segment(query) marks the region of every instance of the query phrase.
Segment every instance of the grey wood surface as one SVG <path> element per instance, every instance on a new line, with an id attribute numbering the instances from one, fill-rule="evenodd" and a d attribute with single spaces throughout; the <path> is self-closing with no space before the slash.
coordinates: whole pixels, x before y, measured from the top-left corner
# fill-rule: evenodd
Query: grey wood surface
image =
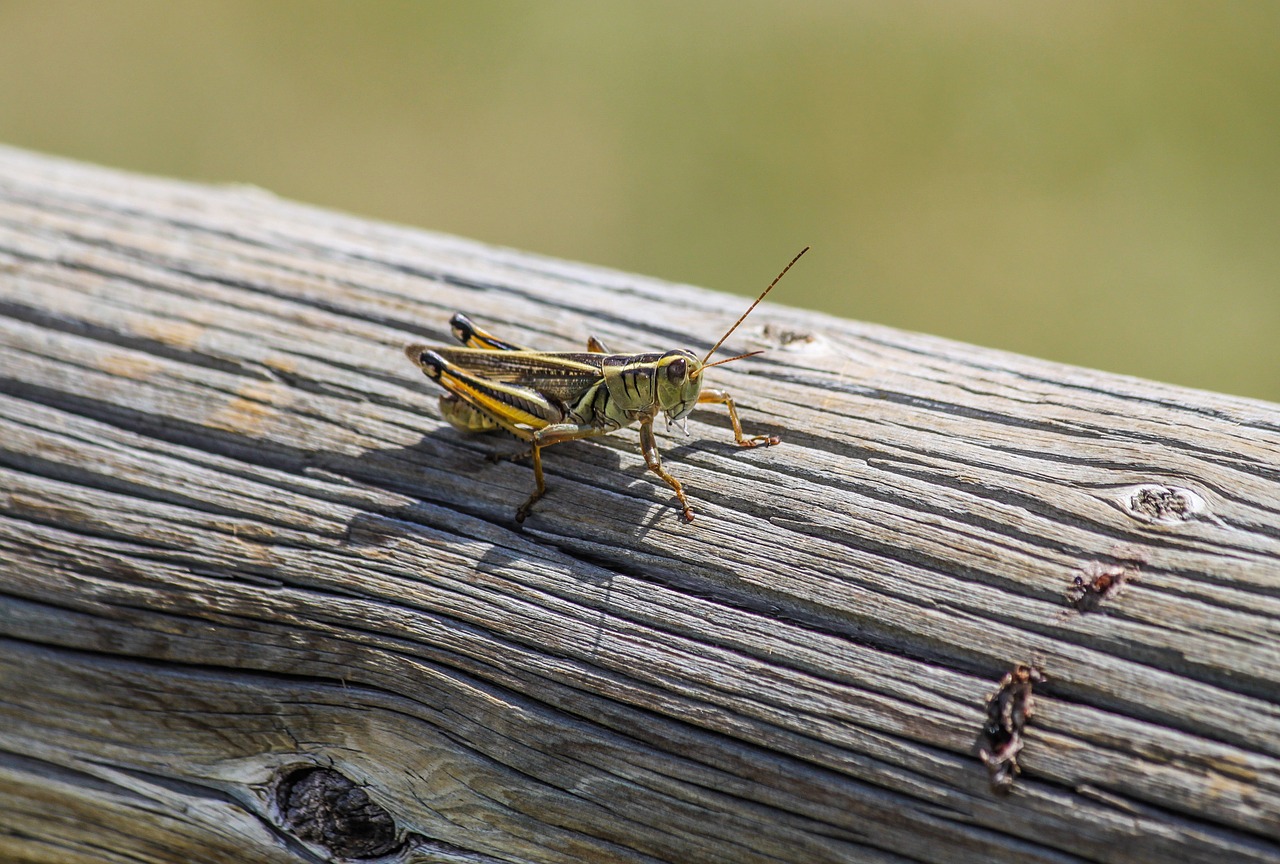
<path id="1" fill-rule="evenodd" d="M 355 803 L 394 821 L 392 860 L 441 862 L 1280 861 L 1280 406 L 1124 378 L 764 303 L 725 347 L 769 353 L 707 373 L 736 396 L 748 434 L 779 433 L 780 447 L 739 451 L 722 410 L 709 406 L 658 439 L 668 468 L 684 482 L 699 518 L 685 525 L 667 488 L 646 472 L 634 430 L 546 451 L 549 493 L 519 531 L 511 516 L 533 483 L 527 465 L 485 459 L 515 442 L 459 434 L 441 420 L 435 388 L 400 353 L 405 341 L 445 342 L 455 309 L 511 340 L 554 350 L 579 349 L 593 333 L 616 351 L 709 347 L 746 300 L 304 207 L 250 188 L 215 188 L 144 178 L 3 148 L 0 152 L 0 861 L 316 861 L 348 854 L 327 842 L 362 825 L 298 826 L 285 811 L 300 770 L 352 784 L 333 812 Z M 1013 789 L 997 795 L 977 754 L 989 695 L 1020 662 L 1043 670 Z M 1123 571 L 1134 578 L 1083 614 L 1072 606 L 1072 580 Z M 803 260 L 774 293 L 806 278 Z"/>

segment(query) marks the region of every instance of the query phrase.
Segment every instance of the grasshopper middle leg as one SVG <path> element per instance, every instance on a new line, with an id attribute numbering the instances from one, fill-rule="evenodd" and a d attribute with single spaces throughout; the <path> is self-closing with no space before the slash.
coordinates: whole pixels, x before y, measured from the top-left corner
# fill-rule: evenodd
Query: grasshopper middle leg
<path id="1" fill-rule="evenodd" d="M 527 455 L 532 459 L 535 476 L 535 490 L 530 496 L 516 511 L 516 521 L 521 524 L 531 511 L 534 504 L 545 495 L 546 489 L 541 458 L 541 448 L 554 444 L 577 439 L 605 434 L 608 430 L 592 425 L 567 424 L 555 424 L 539 429 L 532 433 L 529 452 L 519 454 L 520 459 Z"/>

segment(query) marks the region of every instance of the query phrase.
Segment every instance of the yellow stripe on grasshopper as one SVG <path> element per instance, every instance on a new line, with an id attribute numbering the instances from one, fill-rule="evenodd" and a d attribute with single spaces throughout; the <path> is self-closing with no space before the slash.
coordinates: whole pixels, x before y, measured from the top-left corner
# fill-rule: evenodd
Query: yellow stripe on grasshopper
<path id="1" fill-rule="evenodd" d="M 533 431 L 562 420 L 563 412 L 532 389 L 503 384 L 476 377 L 445 360 L 435 351 L 420 345 L 412 345 L 405 352 L 427 375 L 448 391 L 441 399 L 441 408 L 446 418 L 457 427 L 474 431 L 485 431 L 499 426 L 524 440 L 529 440 Z M 487 426 L 476 415 L 487 415 L 491 421 Z M 456 399 L 475 410 L 468 411 L 458 406 Z"/>

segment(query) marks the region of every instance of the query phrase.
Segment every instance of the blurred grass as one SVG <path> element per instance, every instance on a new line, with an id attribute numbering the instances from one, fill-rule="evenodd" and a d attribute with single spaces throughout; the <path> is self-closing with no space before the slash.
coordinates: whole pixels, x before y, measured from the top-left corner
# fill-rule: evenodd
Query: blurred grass
<path id="1" fill-rule="evenodd" d="M 752 295 L 806 242 L 816 247 L 775 296 L 781 302 L 1112 371 L 1280 401 L 1280 4 L 1258 2 L 1003 3 L 505 2 L 353 4 L 331 0 L 189 3 L 0 1 L 0 142 L 157 174 L 258 184 L 285 196 L 507 245 Z"/>

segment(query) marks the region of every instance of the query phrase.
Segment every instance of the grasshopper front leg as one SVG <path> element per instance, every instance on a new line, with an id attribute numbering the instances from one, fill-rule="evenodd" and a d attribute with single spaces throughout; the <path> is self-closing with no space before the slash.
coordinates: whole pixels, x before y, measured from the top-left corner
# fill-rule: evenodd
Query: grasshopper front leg
<path id="1" fill-rule="evenodd" d="M 748 438 L 744 435 L 732 397 L 727 391 L 716 389 L 702 389 L 698 399 L 699 404 L 707 403 L 712 404 L 725 404 L 732 426 L 737 444 L 742 447 L 771 446 L 780 443 L 780 438 L 776 436 L 755 436 Z"/>

